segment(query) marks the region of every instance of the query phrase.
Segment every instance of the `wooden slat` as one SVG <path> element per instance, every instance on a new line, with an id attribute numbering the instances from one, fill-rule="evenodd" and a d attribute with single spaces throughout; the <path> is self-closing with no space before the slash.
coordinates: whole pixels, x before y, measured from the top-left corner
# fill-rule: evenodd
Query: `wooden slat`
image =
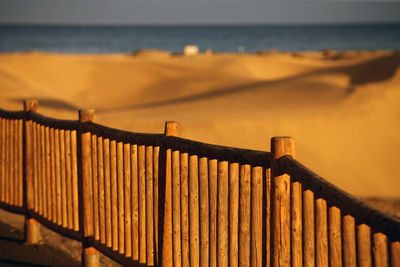
<path id="1" fill-rule="evenodd" d="M 180 215 L 181 211 L 180 206 L 181 208 L 180 178 L 180 155 L 179 151 L 173 151 L 172 154 L 172 216 L 173 234 L 172 238 L 173 242 L 173 261 L 175 267 L 179 267 L 182 265 L 181 258 L 181 217 Z"/>
<path id="2" fill-rule="evenodd" d="M 15 171 L 14 158 L 15 145 L 14 147 L 15 139 L 15 133 L 14 120 L 9 120 L 10 129 L 9 146 L 9 163 L 8 161 L 9 166 L 8 185 L 8 190 L 9 194 L 8 201 L 7 203 L 13 205 L 15 192 L 14 191 L 14 175 Z"/>
<path id="3" fill-rule="evenodd" d="M 52 222 L 57 225 L 57 209 L 56 184 L 56 169 L 55 164 L 56 166 L 55 151 L 55 133 L 54 128 L 50 128 L 50 159 L 51 179 L 51 195 L 52 215 Z"/>
<path id="4" fill-rule="evenodd" d="M 172 234 L 173 236 L 172 221 L 172 153 L 171 149 L 166 149 L 166 155 L 165 162 L 166 160 L 165 171 L 165 187 L 164 198 L 165 196 L 164 203 L 164 217 L 163 236 L 162 241 L 163 239 L 162 250 L 162 259 L 161 266 L 173 266 L 173 241 Z"/>
<path id="5" fill-rule="evenodd" d="M 36 123 L 32 122 L 31 126 L 32 132 L 32 140 L 31 138 L 32 146 L 31 156 L 32 158 L 32 166 L 33 194 L 33 210 L 38 213 L 38 188 L 37 173 L 38 175 L 37 168 L 37 136 Z"/>
<path id="6" fill-rule="evenodd" d="M 61 157 L 60 136 L 60 131 L 59 129 L 55 129 L 55 159 L 56 179 L 56 201 L 57 219 L 57 223 L 58 225 L 62 225 L 62 197 L 61 182 L 62 178 L 61 169 Z"/>
<path id="7" fill-rule="evenodd" d="M 290 235 L 291 231 L 290 226 L 290 218 L 291 214 L 290 209 L 290 176 L 281 173 L 278 166 L 278 159 L 285 155 L 290 155 L 294 157 L 294 139 L 287 137 L 275 137 L 271 139 L 271 150 L 272 154 L 271 173 L 273 187 L 272 202 L 272 219 L 271 228 L 273 255 L 272 266 L 276 267 L 281 266 L 288 266 L 291 262 L 291 240 Z"/>
<path id="8" fill-rule="evenodd" d="M 14 142 L 13 146 L 14 156 L 14 160 L 12 163 L 14 166 L 14 175 L 12 178 L 13 182 L 13 186 L 12 189 L 13 195 L 12 204 L 16 206 L 18 205 L 19 193 L 18 189 L 19 187 L 19 181 L 18 177 L 19 173 L 18 166 L 18 134 L 19 136 L 18 129 L 18 120 L 13 120 L 14 128 Z"/>
<path id="9" fill-rule="evenodd" d="M 125 231 L 124 225 L 125 227 L 124 208 L 124 176 L 123 155 L 124 155 L 123 148 L 123 143 L 121 142 L 117 142 L 117 184 L 118 200 L 117 198 L 118 206 L 118 242 L 119 240 L 118 246 L 120 255 L 125 253 L 125 234 L 124 229 Z"/>
<path id="10" fill-rule="evenodd" d="M 21 128 L 22 124 L 20 125 L 21 120 L 15 120 L 16 134 L 15 154 L 16 174 L 15 173 L 16 180 L 16 184 L 15 189 L 16 193 L 15 200 L 15 205 L 21 207 L 22 205 L 22 154 L 22 130 Z"/>
<path id="11" fill-rule="evenodd" d="M 217 256 L 218 258 L 217 249 L 217 223 L 218 213 L 217 209 L 218 205 L 218 161 L 214 159 L 209 159 L 209 189 L 210 221 L 209 225 L 210 231 L 210 267 L 217 267 Z"/>
<path id="12" fill-rule="evenodd" d="M 41 172 L 40 163 L 40 158 L 39 160 L 40 152 L 40 141 L 39 136 L 40 132 L 38 130 L 38 124 L 35 122 L 33 122 L 33 153 L 34 173 L 33 172 L 34 179 L 34 183 L 35 199 L 34 197 L 35 205 L 35 210 L 39 215 L 40 213 L 40 202 L 41 204 L 40 195 L 41 190 L 40 187 L 40 170 Z"/>
<path id="13" fill-rule="evenodd" d="M 355 226 L 355 222 L 354 218 L 350 215 L 344 215 L 342 224 L 343 230 L 343 266 L 348 267 L 352 266 L 356 266 L 356 257 Z"/>
<path id="14" fill-rule="evenodd" d="M 0 159 L 0 183 L 1 187 L 0 192 L 0 198 L 1 202 L 5 202 L 5 171 L 6 165 L 5 167 L 6 147 L 6 119 L 2 118 L 0 118 L 0 123 L 1 127 L 0 134 L 0 145 L 1 147 L 0 152 L 1 150 Z"/>
<path id="15" fill-rule="evenodd" d="M 217 248 L 218 254 L 217 258 L 218 266 L 227 266 L 229 261 L 228 260 L 228 253 L 229 225 L 229 198 L 228 187 L 229 183 L 228 172 L 228 161 L 223 161 L 218 163 L 218 208 L 217 221 L 218 225 L 217 244 Z"/>
<path id="16" fill-rule="evenodd" d="M 147 258 L 146 251 L 146 193 L 145 195 L 146 189 L 146 178 L 145 155 L 145 146 L 141 144 L 138 148 L 138 195 L 139 201 L 138 205 L 139 223 L 139 263 L 146 263 Z"/>
<path id="17" fill-rule="evenodd" d="M 16 170 L 16 184 L 15 188 L 16 192 L 15 201 L 15 205 L 21 207 L 22 205 L 22 155 L 23 157 L 22 150 L 22 130 L 21 128 L 22 124 L 20 125 L 21 120 L 15 120 L 16 126 L 16 141 L 15 150 L 16 154 L 15 158 Z"/>
<path id="18" fill-rule="evenodd" d="M 8 204 L 13 205 L 14 195 L 14 189 L 13 191 L 14 183 L 14 124 L 14 120 L 10 119 L 12 120 L 9 120 L 10 130 L 10 135 L 9 140 L 10 138 L 9 147 L 9 159 L 8 166 L 9 170 L 8 179 L 8 188 L 7 186 L 8 194 Z"/>
<path id="19" fill-rule="evenodd" d="M 153 146 L 146 146 L 146 158 L 145 162 L 146 166 L 146 253 L 147 257 L 146 264 L 150 266 L 154 264 L 154 224 L 153 201 Z"/>
<path id="20" fill-rule="evenodd" d="M 45 126 L 41 125 L 40 129 L 41 135 L 41 154 L 42 182 L 42 187 L 43 207 L 43 215 L 47 220 L 48 216 L 48 207 L 47 202 L 48 204 L 47 193 L 47 172 L 48 172 L 46 167 L 47 163 L 46 156 L 46 145 L 45 130 Z"/>
<path id="21" fill-rule="evenodd" d="M 388 255 L 388 243 L 387 236 L 382 233 L 374 233 L 373 236 L 373 245 L 374 265 L 376 267 L 385 267 L 389 266 Z"/>
<path id="22" fill-rule="evenodd" d="M 60 130 L 60 157 L 61 165 L 60 163 L 61 181 L 61 200 L 62 220 L 62 225 L 65 229 L 68 225 L 67 214 L 67 190 L 66 185 L 67 175 L 66 164 L 67 166 L 66 159 L 65 138 L 65 130 Z"/>
<path id="23" fill-rule="evenodd" d="M 341 267 L 342 265 L 342 247 L 341 242 L 342 244 L 341 231 L 341 214 L 340 209 L 334 206 L 330 206 L 332 207 L 329 207 L 329 217 L 328 215 L 329 221 L 329 262 L 331 267 Z"/>
<path id="24" fill-rule="evenodd" d="M 208 176 L 208 159 L 205 157 L 201 157 L 199 160 L 199 195 L 200 201 L 199 199 L 200 205 L 200 266 L 205 267 L 209 265 L 209 194 L 208 189 L 209 191 Z M 237 171 L 236 176 L 239 175 Z M 238 184 L 238 178 L 237 180 L 237 186 Z M 236 219 L 237 222 L 237 216 Z M 237 228 L 236 231 L 237 234 Z"/>
<path id="25" fill-rule="evenodd" d="M 81 155 L 80 159 L 81 169 L 81 196 L 80 198 L 82 210 L 82 228 L 83 235 L 81 236 L 85 239 L 83 240 L 82 253 L 82 260 L 86 261 L 86 257 L 89 253 L 96 256 L 97 252 L 93 247 L 87 245 L 85 238 L 93 238 L 94 233 L 93 220 L 93 184 L 92 155 L 91 151 L 92 147 L 91 145 L 92 141 L 91 134 L 90 132 L 84 132 L 80 134 L 80 147 Z M 94 110 L 79 110 L 79 122 L 82 124 L 89 121 L 92 121 L 94 117 Z"/>
<path id="26" fill-rule="evenodd" d="M 265 191 L 264 195 L 265 207 L 266 211 L 265 212 L 265 243 L 266 241 L 265 248 L 265 262 L 266 266 L 271 266 L 271 217 L 272 219 L 271 212 L 271 169 L 269 169 L 271 168 L 265 169 Z"/>
<path id="27" fill-rule="evenodd" d="M 291 211 L 291 221 L 292 219 L 291 228 L 291 240 L 292 250 L 291 248 L 292 253 L 291 257 L 293 267 L 299 267 L 303 266 L 303 255 L 302 224 L 302 185 L 298 182 L 293 182 L 291 190 L 291 200 L 292 204 Z"/>
<path id="28" fill-rule="evenodd" d="M 159 155 L 160 147 L 154 147 L 153 158 L 154 162 L 153 166 L 154 170 L 153 176 L 154 174 L 154 184 L 153 188 L 154 192 L 154 198 L 153 202 L 154 208 L 153 210 L 154 214 L 154 225 L 155 245 L 154 243 L 155 251 L 155 264 L 158 265 L 157 262 L 159 253 L 158 249 L 158 245 L 159 217 L 159 164 Z"/>
<path id="29" fill-rule="evenodd" d="M 18 140 L 19 138 L 18 147 L 18 164 L 19 176 L 18 174 L 19 180 L 19 189 L 18 187 L 19 193 L 19 197 L 18 206 L 22 207 L 24 204 L 24 195 L 23 189 L 24 191 L 23 172 L 24 167 L 23 164 L 23 138 L 23 120 L 18 120 L 19 128 L 19 132 L 18 130 L 19 135 Z"/>
<path id="30" fill-rule="evenodd" d="M 395 242 L 391 242 L 391 266 L 394 267 L 400 267 L 400 241 L 393 241 Z"/>
<path id="31" fill-rule="evenodd" d="M 112 249 L 115 251 L 119 250 L 118 249 L 118 204 L 117 177 L 117 156 L 116 141 L 111 139 L 110 144 L 110 160 L 111 194 L 111 214 L 112 236 Z"/>
<path id="32" fill-rule="evenodd" d="M 76 231 L 80 230 L 79 229 L 79 206 L 78 185 L 78 178 L 77 145 L 77 138 L 76 131 L 71 131 L 71 154 L 72 182 L 72 194 L 73 216 L 73 229 Z"/>
<path id="33" fill-rule="evenodd" d="M 132 194 L 132 201 L 131 205 L 132 209 L 132 258 L 137 261 L 139 258 L 139 236 L 138 213 L 138 206 L 139 202 L 138 197 L 138 154 L 137 145 L 131 145 L 131 166 L 132 170 L 131 172 L 132 178 L 131 176 Z"/>
<path id="34" fill-rule="evenodd" d="M 251 266 L 262 266 L 262 252 L 263 247 L 262 245 L 263 231 L 262 229 L 263 225 L 262 221 L 263 207 L 262 202 L 263 204 L 263 172 L 262 167 L 252 167 L 251 180 L 251 206 L 252 204 L 251 213 Z"/>
<path id="35" fill-rule="evenodd" d="M 24 140 L 26 148 L 25 151 L 26 155 L 25 156 L 25 173 L 26 203 L 26 209 L 30 211 L 34 209 L 34 187 L 33 174 L 34 170 L 33 161 L 33 146 L 32 125 L 32 121 L 25 121 L 25 131 L 24 136 L 25 140 Z M 0 151 L 2 151 L 1 147 L 4 145 L 1 140 L 0 143 Z M 1 139 L 1 134 L 2 130 L 0 128 L 0 141 Z M 2 127 L 1 120 L 2 120 L 0 117 L 0 127 Z M 1 159 L 0 165 L 2 165 L 2 159 Z M 1 180 L 5 177 L 0 177 Z M 2 186 L 2 181 L 1 184 Z"/>
<path id="36" fill-rule="evenodd" d="M 106 225 L 105 220 L 106 222 L 105 215 L 105 189 L 104 185 L 105 181 L 104 176 L 104 162 L 103 145 L 104 147 L 103 140 L 103 139 L 100 135 L 97 139 L 97 160 L 98 158 L 97 167 L 98 182 L 99 190 L 98 202 L 99 212 L 99 227 L 100 243 L 105 245 L 106 241 Z"/>
<path id="37" fill-rule="evenodd" d="M 99 241 L 100 237 L 100 232 L 99 211 L 99 192 L 98 171 L 98 154 L 97 150 L 98 146 L 97 141 L 97 136 L 93 134 L 91 136 L 91 158 L 92 162 L 91 166 L 92 170 L 93 195 L 93 219 L 94 235 L 94 239 Z"/>
<path id="38" fill-rule="evenodd" d="M 65 131 L 65 142 L 66 164 L 66 182 L 67 204 L 67 224 L 69 229 L 73 229 L 73 210 L 72 189 L 72 171 L 71 164 L 72 166 L 71 151 L 71 137 L 69 129 L 68 131 Z"/>
<path id="39" fill-rule="evenodd" d="M 315 204 L 316 212 L 315 216 L 316 236 L 316 263 L 317 267 L 323 267 L 328 266 L 328 235 L 327 212 L 327 204 L 325 200 L 321 198 L 317 198 Z"/>
<path id="40" fill-rule="evenodd" d="M 52 221 L 52 216 L 51 199 L 52 201 L 51 194 L 51 176 L 50 155 L 50 132 L 49 127 L 45 127 L 44 130 L 45 130 L 44 135 L 45 133 L 45 152 L 46 172 L 46 193 L 47 207 L 48 220 Z"/>
<path id="41" fill-rule="evenodd" d="M 37 174 L 38 198 L 38 209 L 39 215 L 43 215 L 43 188 L 42 183 L 43 185 L 42 172 L 43 171 L 42 164 L 41 150 L 42 145 L 41 138 L 41 128 L 40 124 L 36 124 L 37 132 Z"/>
<path id="42" fill-rule="evenodd" d="M 125 232 L 125 256 L 129 258 L 132 257 L 132 233 L 131 218 L 132 220 L 131 213 L 131 171 L 130 144 L 124 144 L 124 196 L 124 200 Z M 101 220 L 101 215 L 100 218 Z"/>
<path id="43" fill-rule="evenodd" d="M 5 192 L 4 202 L 7 203 L 9 203 L 9 182 L 10 170 L 9 166 L 10 160 L 10 120 L 8 119 L 6 119 L 5 126 L 6 127 L 5 134 L 5 180 L 4 184 Z"/>
<path id="44" fill-rule="evenodd" d="M 315 239 L 314 224 L 315 226 L 314 217 L 314 193 L 310 190 L 304 190 L 303 193 L 303 228 L 304 250 L 304 267 L 315 267 Z"/>
<path id="45" fill-rule="evenodd" d="M 18 204 L 21 208 L 24 204 L 24 191 L 23 193 L 24 187 L 24 183 L 23 178 L 24 180 L 23 173 L 24 168 L 23 163 L 24 165 L 23 159 L 23 155 L 24 151 L 23 146 L 24 145 L 23 140 L 23 120 L 20 120 L 18 121 L 19 125 L 19 141 L 18 145 L 19 153 L 18 162 L 19 168 L 18 166 L 19 172 L 19 198 L 19 202 Z"/>
<path id="46" fill-rule="evenodd" d="M 181 196 L 181 212 L 182 216 L 181 218 L 182 232 L 181 230 L 182 238 L 182 266 L 189 266 L 190 263 L 189 242 L 189 187 L 188 176 L 189 178 L 188 169 L 188 153 L 181 153 L 180 164 L 181 176 L 180 174 Z"/>
<path id="47" fill-rule="evenodd" d="M 372 265 L 372 259 L 371 234 L 371 230 L 369 226 L 365 224 L 361 224 L 357 225 L 357 252 L 358 266 L 361 267 L 371 267 Z"/>
<path id="48" fill-rule="evenodd" d="M 17 119 L 18 128 L 18 132 L 17 141 L 18 139 L 17 146 L 17 150 L 18 158 L 17 156 L 18 162 L 17 161 L 18 168 L 17 166 L 18 172 L 18 185 L 17 189 L 18 193 L 17 202 L 17 206 L 21 207 L 24 205 L 23 200 L 24 196 L 23 195 L 23 148 L 23 122 L 20 118 L 18 121 Z"/>
<path id="49" fill-rule="evenodd" d="M 189 237 L 190 265 L 193 266 L 199 266 L 200 262 L 199 247 L 199 180 L 198 157 L 195 155 L 189 155 L 189 218 Z M 226 224 L 228 223 L 228 219 L 226 215 Z M 228 233 L 226 231 L 226 238 L 228 237 Z M 226 177 L 226 183 L 228 180 Z M 228 195 L 225 196 L 228 198 Z M 225 244 L 228 245 L 228 243 Z"/>
<path id="50" fill-rule="evenodd" d="M 108 247 L 112 247 L 112 226 L 111 195 L 111 179 L 110 166 L 111 162 L 110 155 L 110 143 L 109 139 L 105 139 L 103 140 L 103 144 L 104 158 L 103 156 L 104 164 L 104 176 L 105 198 L 105 228 L 106 246 Z"/>
<path id="51" fill-rule="evenodd" d="M 250 233 L 251 225 L 251 182 L 250 165 L 240 165 L 240 171 L 239 202 L 239 245 L 239 266 L 250 266 L 250 251 L 251 231 Z"/>

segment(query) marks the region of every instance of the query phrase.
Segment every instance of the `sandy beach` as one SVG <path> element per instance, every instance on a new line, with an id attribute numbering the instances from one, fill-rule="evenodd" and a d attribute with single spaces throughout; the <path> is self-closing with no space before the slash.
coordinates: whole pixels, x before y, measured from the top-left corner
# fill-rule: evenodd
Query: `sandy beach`
<path id="1" fill-rule="evenodd" d="M 137 132 L 163 132 L 164 120 L 177 120 L 180 124 L 180 136 L 189 139 L 223 145 L 269 151 L 269 139 L 274 136 L 284 135 L 293 136 L 297 142 L 297 159 L 323 177 L 345 190 L 358 196 L 400 197 L 399 184 L 400 165 L 398 161 L 400 146 L 400 53 L 389 51 L 360 51 L 338 52 L 325 50 L 321 52 L 304 52 L 288 53 L 271 51 L 255 54 L 201 54 L 193 56 L 176 55 L 161 51 L 141 51 L 131 54 L 56 54 L 35 52 L 0 54 L 0 102 L 3 109 L 22 110 L 22 99 L 36 98 L 40 101 L 39 113 L 56 118 L 77 119 L 78 109 L 96 108 L 96 122 L 112 127 Z"/>

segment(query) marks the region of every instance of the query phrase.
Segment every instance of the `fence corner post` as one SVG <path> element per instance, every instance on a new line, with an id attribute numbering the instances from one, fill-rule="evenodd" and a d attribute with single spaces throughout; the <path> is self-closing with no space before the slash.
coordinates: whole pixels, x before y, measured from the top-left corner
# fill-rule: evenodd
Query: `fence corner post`
<path id="1" fill-rule="evenodd" d="M 163 220 L 162 245 L 161 258 L 160 260 L 161 266 L 173 266 L 173 237 L 172 214 L 172 153 L 171 149 L 166 149 L 165 154 L 165 158 L 164 162 L 165 166 L 165 179 L 161 179 L 160 181 L 164 186 L 164 198 L 160 197 L 159 198 L 164 200 L 163 207 L 164 211 L 163 216 Z M 177 121 L 166 121 L 165 124 L 164 136 L 178 136 L 179 129 Z"/>
<path id="2" fill-rule="evenodd" d="M 291 265 L 291 211 L 290 178 L 287 174 L 282 174 L 278 165 L 278 159 L 285 155 L 289 155 L 294 156 L 295 152 L 295 142 L 293 138 L 289 137 L 273 137 L 271 140 L 271 150 L 272 154 L 271 165 L 272 195 L 272 211 L 271 232 L 272 242 L 271 246 L 273 250 L 271 262 L 273 267 L 286 266 Z"/>
<path id="3" fill-rule="evenodd" d="M 82 237 L 82 266 L 89 267 L 96 267 L 100 266 L 100 256 L 98 251 L 87 242 L 89 237 L 93 237 L 93 194 L 92 177 L 91 154 L 91 136 L 90 132 L 84 132 L 82 129 L 82 124 L 86 122 L 94 122 L 95 109 L 79 110 L 79 137 L 80 151 L 78 160 L 80 175 L 79 183 L 80 191 L 80 196 L 79 200 L 80 202 L 81 224 L 80 222 Z"/>
<path id="4" fill-rule="evenodd" d="M 39 243 L 40 239 L 40 224 L 36 220 L 31 217 L 30 213 L 34 208 L 34 198 L 33 175 L 34 168 L 33 163 L 33 153 L 32 149 L 33 145 L 32 134 L 32 122 L 33 121 L 29 120 L 28 113 L 31 112 L 36 112 L 38 108 L 38 100 L 24 100 L 23 104 L 24 108 L 23 139 L 23 184 L 24 182 L 23 189 L 24 195 L 23 199 L 24 207 L 26 211 L 25 217 L 24 234 L 24 244 L 31 245 Z"/>

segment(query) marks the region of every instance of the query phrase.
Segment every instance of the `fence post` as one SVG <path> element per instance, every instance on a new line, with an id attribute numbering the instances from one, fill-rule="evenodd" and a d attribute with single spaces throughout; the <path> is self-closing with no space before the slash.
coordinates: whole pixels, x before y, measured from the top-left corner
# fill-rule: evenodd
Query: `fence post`
<path id="1" fill-rule="evenodd" d="M 273 137 L 271 140 L 271 146 L 272 158 L 271 167 L 272 189 L 272 220 L 271 224 L 272 246 L 272 264 L 274 267 L 285 266 L 289 266 L 291 263 L 291 220 L 290 198 L 291 198 L 290 191 L 290 176 L 281 173 L 278 166 L 278 159 L 285 155 L 289 155 L 294 156 L 295 152 L 295 143 L 293 138 L 289 137 Z"/>
<path id="2" fill-rule="evenodd" d="M 28 112 L 36 112 L 38 108 L 38 100 L 25 100 L 23 104 L 24 104 L 24 112 L 23 137 L 23 163 L 24 179 L 23 183 L 24 205 L 26 212 L 25 219 L 25 223 L 24 240 L 26 245 L 37 244 L 40 240 L 40 233 L 39 228 L 40 226 L 38 222 L 30 216 L 30 211 L 34 211 L 34 198 L 33 175 L 34 168 L 33 163 L 33 154 L 32 125 L 32 121 L 28 117 Z"/>
<path id="3" fill-rule="evenodd" d="M 172 213 L 172 153 L 171 149 L 166 149 L 165 166 L 165 178 L 163 182 L 165 186 L 164 197 L 164 216 L 163 237 L 161 266 L 173 266 L 174 264 L 173 257 L 174 259 L 173 250 L 173 246 Z M 174 121 L 167 121 L 165 124 L 165 136 L 178 136 L 178 123 Z"/>
<path id="4" fill-rule="evenodd" d="M 91 136 L 90 132 L 83 132 L 81 125 L 86 122 L 94 122 L 94 115 L 95 111 L 91 109 L 79 111 L 79 119 L 80 125 L 79 130 L 80 152 L 78 155 L 78 161 L 80 172 L 79 186 L 80 188 L 80 210 L 82 221 L 81 219 L 82 247 L 82 266 L 89 267 L 96 267 L 100 265 L 99 256 L 99 252 L 93 247 L 88 244 L 87 240 L 89 237 L 93 237 L 93 193 L 91 159 Z"/>

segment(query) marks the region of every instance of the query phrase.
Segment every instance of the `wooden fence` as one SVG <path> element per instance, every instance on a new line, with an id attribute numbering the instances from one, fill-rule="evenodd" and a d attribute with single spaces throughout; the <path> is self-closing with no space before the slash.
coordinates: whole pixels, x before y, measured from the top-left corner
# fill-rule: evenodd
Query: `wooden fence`
<path id="1" fill-rule="evenodd" d="M 28 245 L 39 242 L 38 227 L 41 224 L 65 236 L 81 241 L 83 245 L 82 266 L 99 266 L 99 251 L 123 265 L 156 266 L 390 266 L 400 267 L 400 221 L 366 205 L 315 174 L 294 159 L 294 140 L 288 137 L 271 138 L 271 153 L 212 145 L 179 138 L 177 122 L 166 122 L 165 134 L 145 134 L 122 131 L 95 124 L 93 110 L 80 111 L 78 121 L 57 120 L 36 113 L 38 106 L 37 100 L 24 101 L 24 112 L 0 111 L 0 208 L 25 215 L 25 240 Z"/>

